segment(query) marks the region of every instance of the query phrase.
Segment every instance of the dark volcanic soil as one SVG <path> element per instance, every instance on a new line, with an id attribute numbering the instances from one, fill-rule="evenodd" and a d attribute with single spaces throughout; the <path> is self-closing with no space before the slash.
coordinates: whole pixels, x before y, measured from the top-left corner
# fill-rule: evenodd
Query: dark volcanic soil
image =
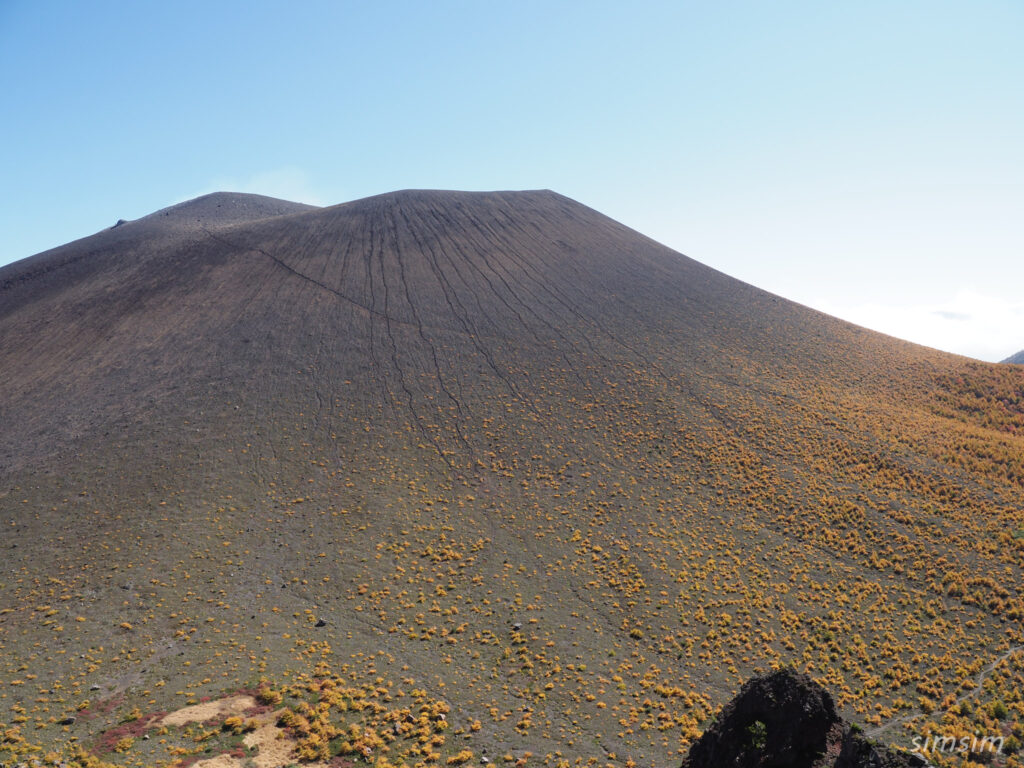
<path id="1" fill-rule="evenodd" d="M 784 662 L 827 680 L 847 718 L 873 725 L 904 717 L 885 737 L 901 745 L 944 712 L 970 729 L 986 727 L 996 700 L 1019 689 L 1024 544 L 1022 375 L 1017 368 L 981 365 L 865 331 L 733 280 L 556 193 L 403 191 L 321 209 L 244 195 L 212 194 L 0 269 L 0 712 L 0 722 L 44 744 L 76 736 L 86 741 L 132 708 L 170 710 L 196 699 L 326 668 L 369 690 L 422 691 L 452 704 L 442 761 L 466 748 L 481 756 L 620 763 L 673 764 L 745 678 Z M 987 679 L 969 713 L 944 709 L 984 671 Z M 166 756 L 153 738 L 135 745 L 144 761 Z M 999 728 L 1020 722 L 1014 703 Z"/>

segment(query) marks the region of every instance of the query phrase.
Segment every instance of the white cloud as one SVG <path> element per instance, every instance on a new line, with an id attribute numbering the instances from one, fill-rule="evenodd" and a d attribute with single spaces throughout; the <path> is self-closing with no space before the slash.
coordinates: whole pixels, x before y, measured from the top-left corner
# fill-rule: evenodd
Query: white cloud
<path id="1" fill-rule="evenodd" d="M 340 201 L 325 200 L 314 187 L 309 175 L 306 171 L 295 166 L 285 166 L 280 168 L 257 172 L 247 177 L 230 177 L 224 176 L 216 177 L 201 191 L 181 198 L 180 202 L 217 191 L 253 193 L 286 200 L 320 206 L 333 204 Z"/>
<path id="2" fill-rule="evenodd" d="M 826 301 L 815 302 L 813 306 L 820 310 L 874 330 L 941 350 L 953 352 L 982 360 L 998 361 L 1024 348 L 1024 301 L 1013 301 L 1000 297 L 985 294 L 973 289 L 962 289 L 949 299 L 937 303 L 904 305 L 869 303 L 854 305 L 841 305 Z"/>

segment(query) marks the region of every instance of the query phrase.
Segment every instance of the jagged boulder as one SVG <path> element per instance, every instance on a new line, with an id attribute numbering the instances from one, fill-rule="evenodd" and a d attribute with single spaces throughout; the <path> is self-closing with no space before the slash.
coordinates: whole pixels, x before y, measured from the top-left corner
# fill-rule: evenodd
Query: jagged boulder
<path id="1" fill-rule="evenodd" d="M 838 715 L 831 695 L 807 676 L 788 669 L 783 669 L 747 681 L 733 700 L 725 706 L 717 720 L 692 747 L 682 768 L 916 768 L 927 764 L 917 755 L 901 753 L 873 744 L 858 733 Z"/>
<path id="2" fill-rule="evenodd" d="M 844 735 L 839 756 L 835 763 L 826 763 L 822 765 L 838 768 L 914 768 L 929 765 L 921 756 L 910 753 L 896 751 L 884 746 L 873 743 L 864 737 L 852 732 L 847 725 Z"/>

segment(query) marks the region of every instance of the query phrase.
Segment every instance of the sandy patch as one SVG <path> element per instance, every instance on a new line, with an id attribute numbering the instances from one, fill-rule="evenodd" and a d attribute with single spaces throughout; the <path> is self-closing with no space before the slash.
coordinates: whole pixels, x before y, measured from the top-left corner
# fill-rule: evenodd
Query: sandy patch
<path id="1" fill-rule="evenodd" d="M 243 739 L 243 744 L 250 749 L 257 748 L 259 752 L 251 759 L 255 768 L 282 768 L 294 762 L 292 758 L 295 745 L 294 741 L 283 737 L 284 731 L 271 722 L 258 728 Z"/>
<path id="2" fill-rule="evenodd" d="M 257 701 L 250 695 L 238 695 L 229 698 L 208 702 L 183 708 L 167 715 L 160 721 L 159 725 L 174 726 L 181 726 L 189 723 L 202 722 L 217 718 L 225 718 L 232 715 L 240 715 L 247 709 L 257 706 Z"/>
<path id="3" fill-rule="evenodd" d="M 254 719 L 262 725 L 244 737 L 243 744 L 250 749 L 255 748 L 259 751 L 250 759 L 254 768 L 284 768 L 297 762 L 294 753 L 296 742 L 288 737 L 285 731 L 275 724 L 283 709 L 278 711 L 266 714 Z M 319 762 L 303 764 L 305 768 L 327 768 L 327 764 Z"/>
<path id="4" fill-rule="evenodd" d="M 272 712 L 265 712 L 250 719 L 259 727 L 243 737 L 243 745 L 251 750 L 256 749 L 256 754 L 240 759 L 224 754 L 195 763 L 193 768 L 241 768 L 250 764 L 255 768 L 284 768 L 297 762 L 294 756 L 296 742 L 287 736 L 286 732 L 275 724 L 284 709 Z M 249 695 L 239 695 L 228 698 L 187 707 L 169 714 L 159 721 L 159 725 L 177 726 L 242 714 L 246 710 L 257 705 L 256 701 Z M 327 768 L 325 763 L 306 763 L 307 768 Z"/>
<path id="5" fill-rule="evenodd" d="M 239 759 L 226 754 L 223 754 L 216 757 L 199 761 L 193 764 L 193 768 L 239 768 L 243 765 L 243 761 Z"/>

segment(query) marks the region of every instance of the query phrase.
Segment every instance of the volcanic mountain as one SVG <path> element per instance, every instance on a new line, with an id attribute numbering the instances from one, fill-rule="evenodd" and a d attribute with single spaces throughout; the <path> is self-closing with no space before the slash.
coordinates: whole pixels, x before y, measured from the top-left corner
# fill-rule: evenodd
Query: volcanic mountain
<path id="1" fill-rule="evenodd" d="M 898 747 L 930 729 L 1022 735 L 1024 510 L 1024 373 L 922 348 L 836 320 L 723 275 L 555 192 L 401 191 L 321 209 L 239 193 L 215 194 L 157 212 L 0 269 L 0 550 L 0 760 L 67 743 L 111 761 L 158 761 L 258 749 L 238 739 L 276 727 L 295 747 L 281 759 L 383 759 L 396 763 L 663 764 L 680 756 L 749 675 L 793 665 L 830 687 L 843 714 Z M 224 703 L 209 727 L 162 722 L 156 714 L 210 698 Z M 280 707 L 277 725 L 228 713 Z"/>

